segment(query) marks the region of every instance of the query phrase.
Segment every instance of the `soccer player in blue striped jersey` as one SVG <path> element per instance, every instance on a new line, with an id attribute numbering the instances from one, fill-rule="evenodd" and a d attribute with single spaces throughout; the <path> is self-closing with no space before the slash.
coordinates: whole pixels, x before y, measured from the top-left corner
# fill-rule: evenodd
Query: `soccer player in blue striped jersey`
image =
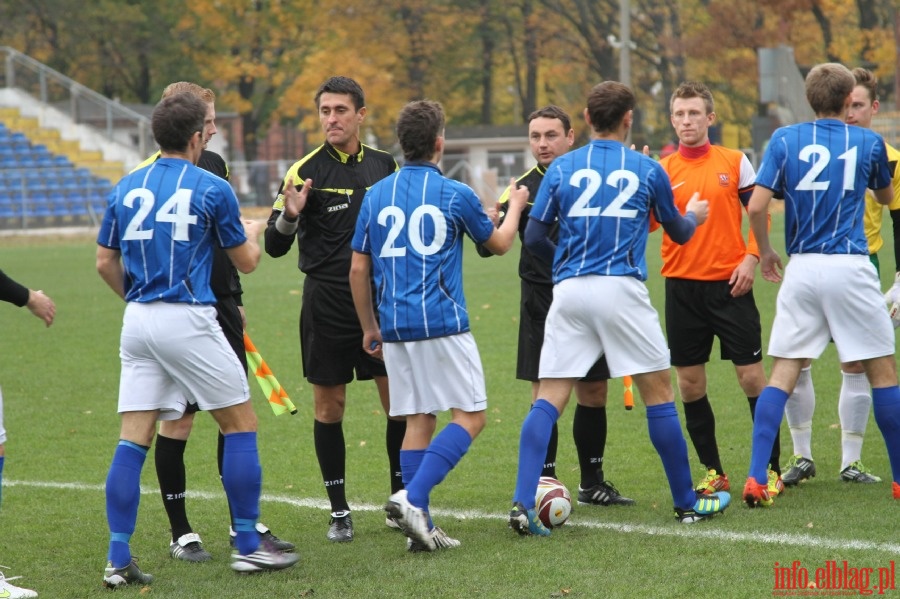
<path id="1" fill-rule="evenodd" d="M 759 244 L 762 276 L 772 282 L 782 281 L 780 258 L 771 246 L 766 225 L 768 205 L 776 193 L 784 196 L 786 251 L 790 257 L 779 292 L 768 352 L 773 358 L 769 383 L 759 397 L 753 431 L 749 476 L 743 492 L 743 501 L 750 507 L 773 505 L 766 484 L 766 463 L 789 396 L 796 385 L 804 360 L 817 358 L 833 338 L 841 362 L 862 361 L 871 387 L 875 419 L 884 437 L 893 474 L 893 495 L 900 500 L 900 396 L 894 355 L 896 338 L 885 306 L 876 269 L 871 263 L 863 223 L 866 188 L 872 188 L 876 201 L 886 206 L 892 201 L 891 176 L 884 139 L 872 131 L 845 123 L 856 80 L 845 66 L 829 62 L 814 67 L 806 77 L 806 96 L 816 115 L 816 121 L 779 128 L 771 137 L 757 175 L 756 186 L 748 207 L 753 231 Z"/>
<path id="2" fill-rule="evenodd" d="M 444 112 L 436 101 L 416 101 L 405 105 L 397 120 L 397 134 L 407 163 L 398 171 L 372 186 L 363 201 L 352 243 L 350 282 L 354 302 L 363 332 L 363 349 L 374 357 L 384 359 L 389 381 L 391 416 L 406 416 L 407 427 L 400 453 L 404 489 L 391 495 L 385 507 L 389 517 L 395 518 L 408 538 L 408 551 L 430 551 L 455 547 L 461 544 L 433 524 L 428 513 L 430 492 L 456 466 L 485 425 L 486 391 L 480 357 L 470 329 L 462 281 L 463 236 L 467 236 L 499 256 L 509 250 L 517 233 L 520 214 L 528 199 L 528 190 L 511 181 L 510 206 L 504 223 L 496 229 L 473 190 L 464 184 L 444 177 L 438 166 L 444 150 Z M 437 413 L 450 410 L 452 420 L 434 437 Z M 372 273 L 374 277 L 378 320 L 372 303 Z"/>
<path id="3" fill-rule="evenodd" d="M 634 95 L 626 85 L 609 80 L 592 88 L 583 117 L 593 133 L 590 143 L 551 162 L 532 206 L 524 244 L 536 253 L 553 257 L 553 299 L 547 319 L 540 365 L 539 397 L 521 427 L 518 475 L 508 524 L 522 535 L 550 535 L 535 513 L 535 494 L 551 429 L 567 404 L 572 386 L 602 354 L 606 356 L 611 378 L 632 375 L 646 406 L 650 439 L 659 454 L 670 485 L 677 520 L 683 523 L 697 522 L 725 509 L 731 499 L 726 491 L 699 497 L 693 487 L 686 446 L 674 402 L 668 347 L 643 281 L 647 278 L 645 252 L 651 211 L 676 243 L 686 243 L 708 214 L 708 203 L 695 193 L 687 205 L 687 217 L 676 210 L 668 176 L 657 162 L 623 145 L 633 121 Z M 559 237 L 555 248 L 548 235 L 553 222 L 559 222 Z"/>
<path id="4" fill-rule="evenodd" d="M 240 572 L 281 569 L 295 564 L 300 556 L 280 552 L 261 540 L 256 528 L 262 479 L 256 439 L 256 416 L 250 404 L 246 373 L 216 321 L 215 296 L 210 285 L 214 243 L 225 249 L 237 269 L 249 274 L 259 262 L 259 224 L 241 220 L 237 198 L 227 182 L 195 166 L 201 154 L 207 104 L 191 94 L 177 94 L 160 101 L 151 118 L 152 131 L 161 151 L 161 158 L 123 178 L 111 192 L 98 236 L 97 270 L 109 287 L 126 301 L 120 344 L 122 367 L 119 390 L 120 436 L 106 480 L 107 517 L 110 531 L 108 561 L 103 580 L 107 587 L 150 583 L 154 577 L 142 572 L 132 557 L 129 543 L 135 527 L 140 494 L 140 475 L 158 420 L 180 419 L 189 401 L 211 412 L 225 437 L 222 480 L 232 508 L 237 535 L 231 567 Z"/>

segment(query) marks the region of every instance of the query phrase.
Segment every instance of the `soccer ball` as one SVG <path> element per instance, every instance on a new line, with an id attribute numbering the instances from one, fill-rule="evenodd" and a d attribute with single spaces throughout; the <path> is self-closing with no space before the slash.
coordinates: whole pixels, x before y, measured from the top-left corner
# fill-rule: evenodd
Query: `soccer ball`
<path id="1" fill-rule="evenodd" d="M 541 522 L 548 528 L 558 527 L 564 524 L 570 515 L 572 510 L 571 498 L 568 490 L 559 480 L 549 477 L 540 477 L 536 495 L 536 508 Z"/>

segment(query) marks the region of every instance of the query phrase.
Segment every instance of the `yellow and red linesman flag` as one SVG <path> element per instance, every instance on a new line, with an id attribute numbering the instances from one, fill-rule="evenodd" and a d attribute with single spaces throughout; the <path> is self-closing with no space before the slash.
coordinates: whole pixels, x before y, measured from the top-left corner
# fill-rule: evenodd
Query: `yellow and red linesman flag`
<path id="1" fill-rule="evenodd" d="M 633 392 L 633 383 L 631 375 L 627 375 L 623 377 L 624 395 L 624 404 L 626 410 L 632 410 L 634 405 Z"/>
<path id="2" fill-rule="evenodd" d="M 280 415 L 288 411 L 292 414 L 296 413 L 297 409 L 291 401 L 287 394 L 257 350 L 246 332 L 244 332 L 244 344 L 248 363 L 254 374 L 275 415 Z"/>

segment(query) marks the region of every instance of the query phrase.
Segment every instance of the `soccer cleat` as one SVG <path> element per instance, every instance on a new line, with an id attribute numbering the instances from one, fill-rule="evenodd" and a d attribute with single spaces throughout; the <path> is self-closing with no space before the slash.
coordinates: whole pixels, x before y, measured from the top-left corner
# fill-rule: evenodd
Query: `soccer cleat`
<path id="1" fill-rule="evenodd" d="M 459 547 L 462 543 L 458 540 L 450 537 L 439 527 L 435 526 L 430 533 L 435 545 L 435 550 L 444 549 L 449 549 Z M 413 553 L 430 551 L 425 546 L 410 538 L 407 538 L 407 551 Z"/>
<path id="2" fill-rule="evenodd" d="M 794 455 L 790 459 L 782 476 L 782 480 L 785 486 L 793 486 L 816 475 L 816 469 L 813 460 L 805 458 L 799 455 Z"/>
<path id="3" fill-rule="evenodd" d="M 770 497 L 774 498 L 783 492 L 785 488 L 783 481 L 780 475 L 773 470 L 769 469 L 768 472 L 768 482 L 767 486 Z"/>
<path id="4" fill-rule="evenodd" d="M 518 533 L 523 536 L 548 536 L 552 533 L 541 521 L 534 508 L 526 510 L 522 504 L 518 502 L 514 504 L 509 516 L 509 526 Z"/>
<path id="5" fill-rule="evenodd" d="M 292 542 L 285 541 L 279 538 L 265 525 L 259 522 L 258 521 L 255 527 L 260 536 L 260 541 L 267 541 L 279 550 L 285 552 L 291 552 L 295 550 L 295 546 Z M 236 546 L 236 532 L 232 529 L 230 529 L 230 546 L 234 549 Z"/>
<path id="6" fill-rule="evenodd" d="M 895 481 L 893 482 L 892 483 L 892 493 L 893 499 L 898 500 L 900 500 L 900 484 L 897 484 L 899 483 Z"/>
<path id="7" fill-rule="evenodd" d="M 600 505 L 604 506 L 617 505 L 634 505 L 636 502 L 632 499 L 622 496 L 610 481 L 603 481 L 584 490 L 579 485 L 578 494 L 578 503 L 584 505 Z"/>
<path id="8" fill-rule="evenodd" d="M 769 507 L 773 505 L 773 500 L 769 493 L 768 484 L 760 484 L 752 476 L 748 478 L 743 491 L 743 499 L 747 506 L 751 508 L 758 507 Z"/>
<path id="9" fill-rule="evenodd" d="M 200 536 L 196 533 L 191 532 L 181 536 L 175 541 L 171 543 L 169 549 L 171 557 L 185 561 L 192 562 L 203 562 L 211 560 L 213 556 L 203 549 Z"/>
<path id="10" fill-rule="evenodd" d="M 686 510 L 676 507 L 674 508 L 676 520 L 683 524 L 689 524 L 708 519 L 717 514 L 723 512 L 730 505 L 730 494 L 724 490 L 716 493 L 708 494 L 697 492 L 697 497 L 695 502 L 691 508 Z"/>
<path id="11" fill-rule="evenodd" d="M 694 488 L 698 493 L 707 494 L 712 494 L 721 491 L 730 491 L 730 484 L 727 475 L 718 473 L 715 469 L 709 469 L 705 478 Z"/>
<path id="12" fill-rule="evenodd" d="M 354 536 L 352 519 L 349 511 L 338 512 L 332 513 L 329 528 L 327 535 L 328 540 L 334 542 L 348 542 L 352 541 Z"/>
<path id="13" fill-rule="evenodd" d="M 106 588 L 115 589 L 124 586 L 133 584 L 144 585 L 152 583 L 154 579 L 152 575 L 142 572 L 136 563 L 136 561 L 133 557 L 131 561 L 128 565 L 121 568 L 114 568 L 109 561 L 105 569 L 103 581 Z"/>
<path id="14" fill-rule="evenodd" d="M 232 554 L 231 568 L 237 572 L 246 573 L 280 570 L 293 566 L 300 560 L 300 554 L 284 552 L 267 540 L 261 540 L 257 550 L 248 555 L 241 555 L 236 552 Z"/>
<path id="15" fill-rule="evenodd" d="M 840 477 L 843 482 L 872 483 L 882 482 L 881 477 L 876 476 L 866 469 L 859 459 L 840 472 Z"/>
<path id="16" fill-rule="evenodd" d="M 401 530 L 399 523 L 393 518 L 388 516 L 385 520 L 385 525 L 389 528 L 397 530 Z"/>
<path id="17" fill-rule="evenodd" d="M 402 489 L 389 497 L 385 507 L 387 517 L 395 519 L 401 529 L 407 537 L 420 544 L 428 551 L 433 551 L 435 547 L 435 542 L 431 535 L 426 512 L 422 509 L 413 505 L 408 501 L 407 489 Z"/>
<path id="18" fill-rule="evenodd" d="M 9 599 L 29 599 L 38 597 L 38 593 L 34 591 L 16 586 L 10 583 L 9 580 L 13 580 L 20 577 L 14 577 L 7 579 L 1 571 L 0 573 L 0 598 Z"/>

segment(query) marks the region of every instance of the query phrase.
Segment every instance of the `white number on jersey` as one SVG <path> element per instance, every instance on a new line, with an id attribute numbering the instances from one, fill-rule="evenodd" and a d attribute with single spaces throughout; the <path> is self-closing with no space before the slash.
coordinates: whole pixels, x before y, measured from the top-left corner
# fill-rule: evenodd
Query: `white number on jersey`
<path id="1" fill-rule="evenodd" d="M 610 204 L 601 212 L 600 206 L 590 207 L 589 202 L 601 187 L 602 183 L 602 176 L 597 171 L 590 169 L 579 169 L 573 173 L 568 183 L 574 187 L 581 188 L 581 183 L 586 180 L 587 185 L 573 204 L 567 215 L 571 217 L 590 217 L 599 216 L 623 218 L 636 218 L 638 211 L 634 209 L 623 209 L 623 207 L 639 188 L 639 181 L 637 175 L 630 171 L 621 169 L 612 171 L 607 179 L 606 184 L 619 190 L 619 183 L 624 181 L 625 185 Z"/>
<path id="2" fill-rule="evenodd" d="M 436 207 L 432 205 L 421 205 L 411 213 L 407 232 L 409 243 L 415 251 L 424 256 L 431 255 L 437 253 L 443 245 L 447 236 L 447 228 L 444 214 Z M 396 242 L 406 223 L 406 216 L 402 209 L 396 206 L 387 206 L 379 212 L 377 221 L 380 226 L 390 226 L 385 242 L 378 256 L 385 258 L 405 256 L 407 248 L 403 246 L 397 246 Z M 422 237 L 422 222 L 427 216 L 433 221 L 434 231 L 434 237 L 427 246 Z"/>
<path id="3" fill-rule="evenodd" d="M 796 186 L 796 190 L 803 191 L 824 191 L 828 189 L 831 181 L 818 181 L 817 179 L 827 167 L 831 159 L 831 155 L 827 147 L 819 144 L 811 144 L 801 149 L 798 158 L 806 163 L 812 161 L 811 168 Z M 842 190 L 854 190 L 857 159 L 857 147 L 854 146 L 837 157 L 844 162 Z"/>
<path id="4" fill-rule="evenodd" d="M 197 216 L 190 213 L 191 189 L 178 189 L 160 208 L 155 215 L 155 222 L 166 222 L 175 223 L 172 238 L 176 241 L 189 241 L 189 225 L 197 224 Z M 123 204 L 129 208 L 133 207 L 135 199 L 139 200 L 139 205 L 136 213 L 129 222 L 122 237 L 122 241 L 141 240 L 147 240 L 153 237 L 153 228 L 143 229 L 143 224 L 155 205 L 155 195 L 147 188 L 137 188 L 128 192 L 123 200 Z"/>

